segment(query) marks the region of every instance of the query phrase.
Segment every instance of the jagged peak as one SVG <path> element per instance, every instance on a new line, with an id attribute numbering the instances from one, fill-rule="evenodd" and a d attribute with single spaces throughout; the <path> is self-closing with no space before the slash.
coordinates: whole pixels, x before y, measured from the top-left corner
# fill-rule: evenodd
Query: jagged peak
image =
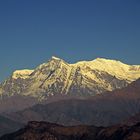
<path id="1" fill-rule="evenodd" d="M 48 66 L 48 65 L 53 67 L 57 66 L 61 64 L 69 65 L 67 62 L 62 59 L 55 56 L 52 56 L 48 61 L 39 65 L 36 69 L 40 69 L 46 67 L 44 66 Z"/>
<path id="2" fill-rule="evenodd" d="M 64 60 L 58 57 L 54 56 L 52 56 L 47 63 L 50 62 L 57 62 L 55 63 L 66 62 Z"/>
<path id="3" fill-rule="evenodd" d="M 58 60 L 63 60 L 55 56 L 52 56 L 51 59 Z"/>
<path id="4" fill-rule="evenodd" d="M 24 69 L 22 70 L 15 70 L 13 73 L 12 78 L 16 79 L 20 78 L 25 79 L 29 77 L 29 75 L 35 70 Z"/>
<path id="5" fill-rule="evenodd" d="M 112 75 L 118 75 L 118 77 L 130 79 L 130 80 L 137 79 L 133 77 L 138 77 L 139 73 L 135 75 L 129 75 L 123 72 L 125 71 L 131 73 L 136 71 L 136 72 L 140 70 L 140 66 L 138 65 L 134 66 L 132 65 L 128 65 L 117 60 L 113 60 L 104 58 L 97 58 L 93 60 L 89 61 L 80 61 L 76 63 L 72 64 L 70 64 L 64 61 L 64 60 L 54 56 L 52 56 L 50 60 L 46 63 L 44 63 L 38 66 L 35 70 L 45 68 L 47 66 L 48 68 L 48 66 L 52 69 L 58 68 L 64 66 L 68 66 L 70 70 L 73 67 L 80 67 L 84 69 L 84 67 L 90 67 L 91 69 L 95 69 L 107 72 Z M 16 79 L 20 78 L 25 79 L 29 77 L 29 76 L 34 70 L 24 69 L 26 70 L 17 70 L 13 73 L 12 78 Z"/>
<path id="6" fill-rule="evenodd" d="M 49 61 L 51 62 L 52 61 L 57 63 L 61 63 L 62 65 L 62 63 L 68 65 L 70 64 L 68 63 L 64 60 L 58 57 L 54 56 L 53 55 Z"/>

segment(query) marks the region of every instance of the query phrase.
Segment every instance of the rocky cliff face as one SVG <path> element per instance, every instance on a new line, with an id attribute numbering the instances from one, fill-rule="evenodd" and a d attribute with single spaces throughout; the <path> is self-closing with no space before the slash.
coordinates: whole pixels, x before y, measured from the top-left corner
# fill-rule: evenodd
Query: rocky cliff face
<path id="1" fill-rule="evenodd" d="M 73 126 L 71 127 L 48 123 L 46 122 L 29 122 L 27 126 L 24 128 L 14 133 L 6 135 L 0 138 L 0 140 L 139 140 L 140 138 L 140 123 L 137 124 L 132 126 L 116 126 L 105 128 L 101 127 L 87 126 Z"/>
<path id="2" fill-rule="evenodd" d="M 69 64 L 59 58 L 53 57 L 46 63 L 42 64 L 35 69 L 33 70 L 27 70 L 15 71 L 11 77 L 10 77 L 1 84 L 0 85 L 0 93 L 1 97 L 7 96 L 20 95 L 30 96 L 39 98 L 40 100 L 45 99 L 46 99 L 50 96 L 53 96 L 59 94 L 63 95 L 82 96 L 92 96 L 98 94 L 100 94 L 107 91 L 113 91 L 113 90 L 127 86 L 128 84 L 137 79 L 140 77 L 140 66 L 132 66 L 124 64 L 118 61 L 105 59 L 101 58 L 98 58 L 92 61 L 83 61 L 73 64 Z"/>

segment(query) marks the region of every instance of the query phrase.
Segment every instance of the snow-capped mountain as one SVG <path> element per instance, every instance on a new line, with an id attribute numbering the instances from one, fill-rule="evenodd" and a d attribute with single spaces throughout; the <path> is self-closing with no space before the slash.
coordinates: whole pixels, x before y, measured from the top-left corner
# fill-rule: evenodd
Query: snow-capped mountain
<path id="1" fill-rule="evenodd" d="M 59 58 L 55 57 L 53 57 L 46 63 L 42 64 L 33 70 L 18 70 L 14 72 L 13 73 L 9 78 L 2 83 L 0 85 L 0 91 L 1 97 L 6 96 L 11 96 L 19 94 L 22 95 L 37 97 L 40 99 L 45 99 L 49 96 L 53 96 L 57 94 L 77 96 L 88 96 L 98 94 L 100 94 L 107 91 L 112 91 L 116 89 L 121 88 L 126 86 L 133 81 L 134 81 L 140 77 L 140 65 L 128 65 L 123 63 L 119 61 L 106 59 L 102 58 L 98 58 L 92 61 L 81 61 L 74 64 L 69 64 L 63 60 Z"/>

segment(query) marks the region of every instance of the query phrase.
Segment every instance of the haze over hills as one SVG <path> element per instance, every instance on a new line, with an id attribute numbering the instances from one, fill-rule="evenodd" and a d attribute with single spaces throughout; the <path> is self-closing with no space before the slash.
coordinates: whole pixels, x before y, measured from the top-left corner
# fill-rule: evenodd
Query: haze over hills
<path id="1" fill-rule="evenodd" d="M 74 64 L 69 64 L 61 59 L 56 57 L 52 57 L 48 62 L 40 65 L 33 70 L 16 70 L 10 77 L 0 84 L 0 94 L 2 98 L 7 96 L 22 95 L 36 97 L 40 100 L 46 99 L 50 96 L 58 95 L 59 94 L 64 95 L 88 97 L 108 91 L 112 91 L 116 89 L 119 89 L 126 86 L 133 81 L 134 81 L 140 77 L 140 65 L 130 65 L 124 64 L 119 61 L 106 59 L 102 58 L 98 58 L 92 61 L 84 61 L 78 62 Z"/>
<path id="2" fill-rule="evenodd" d="M 15 121 L 11 121 L 13 120 L 7 118 L 3 116 L 0 116 L 0 136 L 4 134 L 14 132 L 12 131 L 17 131 L 19 129 L 24 126 L 23 124 Z"/>
<path id="3" fill-rule="evenodd" d="M 136 114 L 140 112 L 140 79 L 137 80 L 126 87 L 122 89 L 119 89 L 115 91 L 106 93 L 101 95 L 97 95 L 91 98 L 87 99 L 75 99 L 63 100 L 50 103 L 46 104 L 39 104 L 35 105 L 32 107 L 13 113 L 8 114 L 5 116 L 15 121 L 18 120 L 19 122 L 26 123 L 33 120 L 36 121 L 47 121 L 60 124 L 67 125 L 77 125 L 82 124 L 100 126 L 108 126 L 118 124 Z"/>
<path id="4" fill-rule="evenodd" d="M 137 80 L 126 87 L 121 89 L 116 90 L 112 92 L 106 93 L 101 95 L 97 95 L 91 98 L 83 100 L 66 100 L 52 103 L 44 105 L 36 105 L 30 108 L 15 113 L 9 114 L 5 117 L 0 116 L 2 117 L 1 127 L 4 131 L 0 132 L 0 135 L 17 130 L 21 126 L 31 120 L 46 121 L 52 122 L 53 123 L 41 122 L 30 122 L 23 128 L 13 133 L 4 135 L 0 139 L 3 140 L 19 140 L 25 138 L 28 140 L 42 140 L 40 139 L 49 140 L 71 140 L 75 139 L 76 140 L 80 139 L 87 140 L 102 140 L 100 139 L 107 140 L 140 140 L 140 121 L 139 117 L 140 117 L 139 113 L 140 109 L 140 79 Z M 71 125 L 75 125 L 73 126 L 65 126 L 54 124 L 55 123 Z M 104 125 L 108 127 L 98 127 L 94 125 L 98 125 L 102 126 Z M 118 125 L 111 126 L 107 125 L 117 124 Z M 88 124 L 91 126 L 84 125 L 83 124 Z M 130 117 L 135 114 L 138 114 L 132 117 Z M 78 125 L 78 124 L 82 124 L 82 125 Z M 77 124 L 78 126 L 75 126 Z M 90 125 L 93 124 L 93 126 Z"/>

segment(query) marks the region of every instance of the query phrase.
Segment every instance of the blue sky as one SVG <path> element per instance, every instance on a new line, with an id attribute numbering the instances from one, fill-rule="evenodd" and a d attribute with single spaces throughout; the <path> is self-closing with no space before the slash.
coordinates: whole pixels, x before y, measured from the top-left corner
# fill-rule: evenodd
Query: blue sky
<path id="1" fill-rule="evenodd" d="M 32 68 L 36 67 L 39 64 L 44 62 L 48 60 L 52 55 L 57 56 L 71 63 L 81 60 L 91 60 L 97 57 L 103 57 L 113 59 L 117 59 L 130 64 L 140 64 L 140 0 L 0 0 L 0 81 L 1 81 L 10 75 L 15 69 Z"/>

